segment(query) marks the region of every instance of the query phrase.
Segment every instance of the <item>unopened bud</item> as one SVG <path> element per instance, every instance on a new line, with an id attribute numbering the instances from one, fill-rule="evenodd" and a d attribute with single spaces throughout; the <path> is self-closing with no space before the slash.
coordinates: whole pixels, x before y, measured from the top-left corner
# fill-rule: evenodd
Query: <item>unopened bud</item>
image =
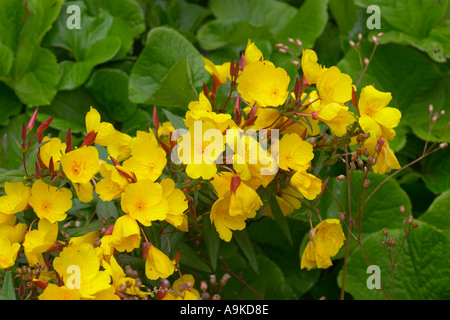
<path id="1" fill-rule="evenodd" d="M 207 282 L 205 281 L 201 281 L 200 286 L 200 290 L 203 292 L 205 292 L 208 288 Z"/>
<path id="2" fill-rule="evenodd" d="M 419 222 L 414 222 L 412 226 L 413 228 L 417 228 L 419 226 Z"/>
<path id="3" fill-rule="evenodd" d="M 356 168 L 356 166 L 354 162 L 351 162 L 350 165 L 350 170 L 355 170 Z"/>
<path id="4" fill-rule="evenodd" d="M 446 142 L 442 142 L 444 143 L 440 143 L 439 146 L 440 149 L 444 149 L 444 148 L 448 147 L 448 143 Z"/>
<path id="5" fill-rule="evenodd" d="M 387 236 L 389 232 L 386 228 L 383 228 L 382 231 L 384 236 Z"/>
<path id="6" fill-rule="evenodd" d="M 367 65 L 371 62 L 370 61 L 366 56 L 364 59 L 364 64 Z"/>
<path id="7" fill-rule="evenodd" d="M 357 161 L 358 166 L 361 168 L 364 166 L 364 163 L 362 159 L 360 158 L 358 158 Z"/>
<path id="8" fill-rule="evenodd" d="M 366 179 L 363 184 L 363 187 L 367 189 L 368 188 L 370 184 L 370 180 Z"/>
<path id="9" fill-rule="evenodd" d="M 433 108 L 434 110 L 433 105 L 434 104 L 430 104 L 429 107 L 429 112 L 430 114 L 433 113 Z"/>
<path id="10" fill-rule="evenodd" d="M 445 115 L 445 110 L 441 110 L 440 113 L 440 115 Z"/>
<path id="11" fill-rule="evenodd" d="M 351 47 L 355 47 L 356 44 L 355 43 L 353 40 L 350 40 L 349 43 Z"/>
<path id="12" fill-rule="evenodd" d="M 225 286 L 228 281 L 231 277 L 230 274 L 226 273 L 222 276 L 222 277 L 220 281 L 220 286 L 223 286 L 221 287 Z"/>
<path id="13" fill-rule="evenodd" d="M 292 59 L 291 64 L 295 66 L 300 66 L 300 62 L 297 60 L 293 60 Z"/>
<path id="14" fill-rule="evenodd" d="M 213 294 L 212 300 L 220 300 L 221 298 L 219 294 L 215 294 L 214 296 Z"/>
<path id="15" fill-rule="evenodd" d="M 379 40 L 374 34 L 372 37 L 373 42 L 377 45 L 379 44 Z"/>
<path id="16" fill-rule="evenodd" d="M 367 148 L 364 148 L 363 151 L 364 154 L 367 158 L 369 156 L 369 152 Z"/>
<path id="17" fill-rule="evenodd" d="M 278 51 L 283 54 L 286 54 L 287 52 L 287 50 L 283 48 L 280 48 Z"/>
<path id="18" fill-rule="evenodd" d="M 276 43 L 278 44 L 274 45 L 278 48 L 280 48 L 284 47 L 284 44 L 280 43 Z"/>
<path id="19" fill-rule="evenodd" d="M 353 152 L 351 157 L 351 161 L 354 162 L 355 162 L 357 158 L 357 154 L 354 152 Z"/>
<path id="20" fill-rule="evenodd" d="M 411 214 L 408 218 L 408 224 L 410 224 L 411 225 L 414 221 L 414 219 L 412 215 Z"/>
<path id="21" fill-rule="evenodd" d="M 311 229 L 308 236 L 310 240 L 313 240 L 314 237 L 316 233 L 317 232 L 313 229 Z"/>
<path id="22" fill-rule="evenodd" d="M 341 175 L 343 174 L 339 175 L 336 179 L 337 181 L 341 181 L 345 180 L 345 175 Z"/>
<path id="23" fill-rule="evenodd" d="M 288 42 L 293 43 L 294 43 L 294 39 L 292 38 L 287 38 Z"/>
<path id="24" fill-rule="evenodd" d="M 363 36 L 362 33 L 358 33 L 358 41 L 361 41 Z"/>
<path id="25" fill-rule="evenodd" d="M 389 238 L 386 240 L 386 242 L 388 246 L 393 246 L 391 247 L 395 246 L 395 238 L 393 237 Z"/>
<path id="26" fill-rule="evenodd" d="M 377 34 L 377 37 L 380 38 L 385 34 L 382 32 L 381 32 Z"/>
<path id="27" fill-rule="evenodd" d="M 214 284 L 215 286 L 217 282 L 216 281 L 216 275 L 210 275 L 210 284 L 214 286 Z"/>
<path id="28" fill-rule="evenodd" d="M 435 113 L 433 117 L 432 116 L 432 121 L 435 122 L 436 122 L 439 116 L 439 113 Z"/>
<path id="29" fill-rule="evenodd" d="M 296 45 L 300 47 L 302 46 L 302 42 L 298 39 L 296 39 Z"/>
<path id="30" fill-rule="evenodd" d="M 342 221 L 346 220 L 345 219 L 345 212 L 339 212 L 338 214 L 338 218 Z"/>
<path id="31" fill-rule="evenodd" d="M 402 204 L 399 208 L 400 212 L 403 214 L 405 214 L 406 211 L 404 206 Z"/>

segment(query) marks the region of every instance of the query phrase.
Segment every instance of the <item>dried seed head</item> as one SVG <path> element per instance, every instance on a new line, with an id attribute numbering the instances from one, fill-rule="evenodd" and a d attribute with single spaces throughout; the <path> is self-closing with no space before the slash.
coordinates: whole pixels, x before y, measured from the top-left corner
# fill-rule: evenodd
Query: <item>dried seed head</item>
<path id="1" fill-rule="evenodd" d="M 220 281 L 220 286 L 223 286 L 221 287 L 225 286 L 228 281 L 231 277 L 230 274 L 226 273 L 222 276 L 222 277 Z"/>
<path id="2" fill-rule="evenodd" d="M 215 286 L 217 282 L 216 281 L 216 275 L 210 275 L 210 284 L 214 286 L 214 284 Z"/>
<path id="3" fill-rule="evenodd" d="M 341 175 L 343 174 L 339 175 L 336 179 L 337 181 L 341 181 L 345 180 L 345 175 Z"/>
<path id="4" fill-rule="evenodd" d="M 345 219 L 345 212 L 339 212 L 338 215 L 339 219 L 342 221 L 346 220 Z"/>
<path id="5" fill-rule="evenodd" d="M 386 228 L 383 228 L 382 231 L 385 237 L 386 236 L 387 236 L 389 232 Z"/>
<path id="6" fill-rule="evenodd" d="M 213 294 L 212 300 L 220 300 L 221 298 L 219 294 L 215 294 L 214 296 Z"/>
<path id="7" fill-rule="evenodd" d="M 419 222 L 414 222 L 412 226 L 413 228 L 417 228 L 419 226 Z"/>
<path id="8" fill-rule="evenodd" d="M 354 162 L 355 162 L 357 158 L 357 154 L 354 152 L 353 152 L 351 157 L 351 161 Z"/>
<path id="9" fill-rule="evenodd" d="M 356 138 L 357 142 L 361 142 L 360 143 L 364 141 L 365 137 L 364 134 L 359 134 Z"/>
<path id="10" fill-rule="evenodd" d="M 350 170 L 355 170 L 356 168 L 356 166 L 354 162 L 351 162 L 350 165 Z"/>
<path id="11" fill-rule="evenodd" d="M 369 152 L 367 148 L 364 148 L 363 151 L 364 154 L 367 158 L 369 156 Z"/>
<path id="12" fill-rule="evenodd" d="M 391 247 L 395 246 L 395 238 L 393 237 L 389 238 L 386 240 L 386 242 L 388 246 L 393 246 Z"/>

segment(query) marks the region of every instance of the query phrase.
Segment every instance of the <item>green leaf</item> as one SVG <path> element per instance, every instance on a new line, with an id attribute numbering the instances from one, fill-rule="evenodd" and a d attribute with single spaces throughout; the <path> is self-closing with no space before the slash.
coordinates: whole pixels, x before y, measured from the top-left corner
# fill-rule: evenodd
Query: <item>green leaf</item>
<path id="1" fill-rule="evenodd" d="M 424 214 L 420 216 L 419 220 L 427 223 L 441 230 L 450 230 L 450 217 L 449 213 L 450 203 L 450 189 L 441 194 L 436 198 L 434 200 L 428 209 Z"/>
<path id="2" fill-rule="evenodd" d="M 214 15 L 220 20 L 227 20 L 236 19 L 240 21 L 247 21 L 253 25 L 260 26 L 265 25 L 269 27 L 271 32 L 274 34 L 278 33 L 283 26 L 294 17 L 297 12 L 295 8 L 285 3 L 271 0 L 258 0 L 257 6 L 253 0 L 215 0 L 211 5 L 211 9 Z"/>
<path id="3" fill-rule="evenodd" d="M 197 93 L 193 88 L 198 89 L 209 79 L 209 75 L 204 68 L 204 63 L 200 54 L 191 43 L 176 31 L 165 27 L 159 27 L 153 29 L 149 32 L 146 46 L 133 67 L 130 78 L 129 90 L 130 100 L 135 103 L 154 104 L 161 102 L 164 106 L 171 107 L 168 94 L 173 90 L 175 97 L 176 106 L 181 107 L 186 109 L 189 101 L 187 101 L 188 97 L 193 97 L 194 92 L 196 93 L 194 98 L 197 98 Z M 179 85 L 176 80 L 176 72 L 180 72 L 179 76 L 182 84 L 188 86 L 187 94 L 182 95 Z M 187 62 L 179 62 L 184 59 Z"/>
<path id="4" fill-rule="evenodd" d="M 9 74 L 13 64 L 13 60 L 14 58 L 13 53 L 9 47 L 1 43 L 1 40 L 0 43 L 0 78 L 8 75 Z"/>
<path id="5" fill-rule="evenodd" d="M 194 269 L 194 270 L 198 270 L 206 272 L 211 273 L 212 271 L 209 265 L 202 260 L 196 252 L 195 250 L 185 243 L 181 242 L 180 241 L 174 249 L 174 252 L 181 250 L 182 252 L 180 263 L 190 267 Z"/>
<path id="6" fill-rule="evenodd" d="M 286 26 L 276 33 L 277 39 L 284 42 L 288 37 L 301 40 L 304 48 L 313 48 L 315 41 L 322 33 L 328 21 L 328 0 L 306 0 L 301 6 L 296 14 L 289 22 Z"/>
<path id="7" fill-rule="evenodd" d="M 243 252 L 245 256 L 249 262 L 253 270 L 258 274 L 259 274 L 259 270 L 258 261 L 257 263 L 256 255 L 252 242 L 249 237 L 246 231 L 242 230 L 243 231 L 234 231 L 233 234 L 233 238 Z"/>
<path id="8" fill-rule="evenodd" d="M 102 68 L 94 73 L 89 81 L 86 85 L 86 87 L 99 103 L 101 109 L 110 115 L 113 120 L 123 122 L 131 118 L 134 114 L 136 112 L 137 106 L 128 99 L 128 90 L 129 78 L 126 73 L 116 69 Z"/>
<path id="9" fill-rule="evenodd" d="M 405 215 L 411 215 L 411 202 L 407 194 L 399 185 L 395 179 L 390 179 L 378 189 L 368 201 L 364 207 L 363 221 L 361 235 L 362 238 L 368 234 L 379 231 L 383 228 L 400 228 L 402 225 L 402 216 L 398 208 L 403 205 L 405 208 Z M 362 183 L 362 172 L 359 170 L 352 172 L 351 202 L 352 216 L 355 216 L 363 202 Z M 333 178 L 329 180 L 328 186 L 347 214 L 349 213 L 347 191 L 347 179 L 343 181 L 337 181 Z M 342 211 L 336 202 L 326 190 L 318 207 L 322 218 L 337 218 L 337 213 Z M 365 192 L 367 198 L 387 176 L 370 173 L 368 178 L 371 183 Z M 358 200 L 361 194 L 361 201 Z"/>
<path id="10" fill-rule="evenodd" d="M 395 268 L 395 299 L 402 300 L 412 299 L 417 300 L 427 299 L 436 300 L 445 299 L 450 296 L 450 290 L 447 284 L 450 280 L 450 243 L 446 234 L 425 223 L 421 223 L 418 228 L 412 230 L 406 239 Z M 353 295 L 354 299 L 386 299 L 381 289 L 369 289 L 366 284 L 371 273 L 367 273 L 368 263 L 362 251 L 358 247 L 348 259 L 345 287 L 345 290 Z M 391 299 L 393 298 L 392 285 L 392 269 L 389 256 L 385 248 L 381 243 L 385 239 L 381 231 L 371 235 L 361 243 L 371 264 L 380 267 L 379 280 Z M 402 230 L 389 230 L 389 237 L 396 237 L 396 244 L 393 250 L 396 257 L 403 238 Z M 342 286 L 342 269 L 338 279 L 338 284 Z"/>
<path id="11" fill-rule="evenodd" d="M 208 214 L 202 221 L 202 233 L 205 243 L 206 248 L 211 264 L 212 270 L 216 272 L 217 265 L 217 261 L 219 253 L 220 242 L 220 238 L 215 228 L 211 223 L 210 217 Z"/>
<path id="12" fill-rule="evenodd" d="M 340 33 L 344 35 L 348 35 L 349 33 L 354 27 L 358 19 L 357 15 L 358 7 L 355 5 L 353 0 L 329 0 L 329 8 L 332 15 L 338 26 Z"/>
<path id="13" fill-rule="evenodd" d="M 449 147 L 434 153 L 428 156 L 422 160 L 423 168 L 422 176 L 427 188 L 436 194 L 443 192 L 450 189 L 450 168 L 447 164 L 449 163 L 450 159 L 450 151 Z"/>
<path id="14" fill-rule="evenodd" d="M 0 300 L 16 300 L 16 296 L 15 294 L 13 281 L 10 270 L 7 270 L 4 277 L 2 289 L 0 291 Z"/>
<path id="15" fill-rule="evenodd" d="M 175 129 L 183 129 L 187 130 L 187 128 L 185 124 L 184 123 L 184 119 L 181 117 L 172 113 L 169 111 L 165 109 L 162 109 L 167 118 L 174 128 Z"/>
<path id="16" fill-rule="evenodd" d="M 99 198 L 97 203 L 96 206 L 96 213 L 99 219 L 106 219 L 111 216 L 116 219 L 119 217 L 118 209 L 113 201 L 103 201 L 103 200 Z"/>
<path id="17" fill-rule="evenodd" d="M 358 0 L 354 2 L 360 6 L 365 8 L 371 5 L 375 5 L 379 6 L 381 14 L 381 29 L 374 30 L 375 33 L 381 32 L 385 33 L 379 42 L 383 43 L 393 42 L 403 44 L 409 44 L 428 53 L 431 58 L 438 62 L 445 62 L 450 52 L 444 52 L 444 44 L 448 47 L 448 38 L 449 32 L 442 28 L 437 29 L 437 31 L 432 32 L 444 19 L 448 10 L 448 0 L 441 1 L 413 0 L 388 1 L 380 0 Z"/>
<path id="18" fill-rule="evenodd" d="M 271 197 L 269 204 L 274 218 L 277 223 L 283 232 L 283 233 L 289 241 L 291 247 L 293 243 L 287 220 L 282 211 L 276 199 L 276 197 Z"/>
<path id="19" fill-rule="evenodd" d="M 0 114 L 2 115 L 0 119 L 0 126 L 7 126 L 9 122 L 9 118 L 20 113 L 22 109 L 22 104 L 15 94 L 14 91 L 7 86 L 3 83 L 0 83 Z"/>

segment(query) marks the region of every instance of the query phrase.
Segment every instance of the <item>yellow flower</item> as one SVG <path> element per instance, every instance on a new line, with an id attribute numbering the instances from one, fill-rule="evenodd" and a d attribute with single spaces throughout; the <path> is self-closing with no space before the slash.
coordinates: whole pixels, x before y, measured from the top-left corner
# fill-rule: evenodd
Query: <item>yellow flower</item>
<path id="1" fill-rule="evenodd" d="M 247 45 L 244 54 L 246 66 L 254 62 L 263 60 L 263 55 L 259 48 L 257 47 L 255 43 L 248 39 Z"/>
<path id="2" fill-rule="evenodd" d="M 203 56 L 203 60 L 205 64 L 205 68 L 208 72 L 209 73 L 219 80 L 220 84 L 226 83 L 227 79 L 231 79 L 230 72 L 230 67 L 231 63 L 230 62 L 226 62 L 220 65 L 216 65 L 210 60 L 204 57 Z"/>
<path id="3" fill-rule="evenodd" d="M 16 242 L 12 243 L 4 236 L 0 236 L 0 269 L 6 269 L 12 267 L 15 263 L 20 247 L 20 244 Z"/>
<path id="4" fill-rule="evenodd" d="M 129 181 L 119 173 L 115 166 L 109 164 L 104 162 L 100 166 L 100 174 L 104 177 L 96 184 L 95 191 L 103 201 L 110 201 L 119 198 L 123 192 L 125 188 L 129 183 Z"/>
<path id="5" fill-rule="evenodd" d="M 130 252 L 139 247 L 140 247 L 140 241 L 141 239 L 139 226 L 135 219 L 134 219 L 127 214 L 120 217 L 116 220 L 110 241 L 111 241 L 111 244 L 117 251 L 122 252 L 126 251 Z"/>
<path id="6" fill-rule="evenodd" d="M 312 240 L 308 244 L 302 256 L 301 269 L 306 268 L 309 270 L 315 267 L 326 269 L 332 265 L 331 258 L 336 255 L 341 247 L 343 246 L 345 238 L 339 219 L 327 219 L 322 221 L 314 228 L 315 234 Z"/>
<path id="7" fill-rule="evenodd" d="M 50 282 L 47 286 L 39 296 L 38 299 L 41 300 L 80 300 L 80 295 L 77 290 L 67 288 L 66 286 L 62 286 L 60 287 L 55 284 L 51 283 Z"/>
<path id="8" fill-rule="evenodd" d="M 301 139 L 301 137 L 294 133 L 290 134 L 285 134 L 280 141 L 279 146 L 279 167 L 287 172 L 291 169 L 297 171 L 303 171 L 308 169 L 311 161 L 314 157 L 313 148 L 311 144 Z"/>
<path id="9" fill-rule="evenodd" d="M 169 210 L 165 219 L 165 221 L 171 224 L 182 231 L 187 232 L 187 217 L 185 212 L 188 208 L 188 205 L 186 197 L 183 191 L 175 187 L 175 182 L 171 179 L 164 179 L 161 183 L 162 190 L 163 194 L 163 198 L 166 199 L 169 205 Z"/>
<path id="10" fill-rule="evenodd" d="M 167 162 L 165 150 L 161 148 L 152 132 L 148 133 L 141 131 L 137 131 L 136 138 L 134 138 L 131 144 L 131 157 L 123 162 L 123 167 L 135 173 L 138 180 L 149 179 L 153 181 L 157 180 L 161 174 Z"/>
<path id="11" fill-rule="evenodd" d="M 116 293 L 116 288 L 112 285 L 110 285 L 107 289 L 97 292 L 93 298 L 88 300 L 109 300 L 107 301 L 114 300 L 121 300 L 119 296 Z"/>
<path id="12" fill-rule="evenodd" d="M 213 112 L 211 104 L 209 100 L 202 91 L 199 94 L 199 99 L 195 101 L 191 101 L 188 106 L 188 110 L 185 115 L 185 123 L 186 127 L 191 128 L 195 121 L 206 121 L 210 122 L 214 124 L 216 128 L 222 132 L 231 126 L 235 125 L 233 120 L 231 119 L 231 115 L 226 113 L 217 113 Z"/>
<path id="13" fill-rule="evenodd" d="M 66 188 L 59 189 L 56 187 L 48 185 L 43 180 L 37 180 L 33 185 L 31 191 L 31 195 L 29 203 L 37 215 L 41 219 L 46 219 L 52 223 L 64 220 L 67 216 L 66 212 L 72 207 L 72 192 Z"/>
<path id="14" fill-rule="evenodd" d="M 318 178 L 311 174 L 304 171 L 299 171 L 294 174 L 291 179 L 291 183 L 306 199 L 310 200 L 314 200 L 321 191 L 322 185 L 322 181 Z"/>
<path id="15" fill-rule="evenodd" d="M 129 214 L 129 216 L 137 220 L 145 226 L 151 226 L 152 221 L 161 220 L 165 220 L 169 211 L 169 205 L 167 200 L 163 196 L 163 190 L 161 185 L 150 180 L 141 180 L 137 182 L 127 185 L 121 199 L 121 206 L 123 211 Z"/>
<path id="16" fill-rule="evenodd" d="M 50 138 L 45 136 L 42 141 L 46 142 L 40 149 L 39 154 L 42 161 L 47 168 L 51 167 L 50 166 L 50 159 L 53 158 L 53 165 L 54 171 L 59 171 L 59 166 L 60 160 L 66 149 L 66 144 L 62 142 L 58 137 Z"/>
<path id="17" fill-rule="evenodd" d="M 321 74 L 317 81 L 316 86 L 323 104 L 326 105 L 329 103 L 334 102 L 342 104 L 348 102 L 352 97 L 352 79 L 348 74 L 342 73 L 336 66 L 332 66 Z"/>
<path id="18" fill-rule="evenodd" d="M 100 263 L 93 246 L 87 243 L 84 243 L 78 246 L 71 246 L 65 247 L 59 255 L 59 257 L 54 258 L 53 265 L 55 270 L 63 280 L 66 286 L 74 286 L 74 290 L 77 290 L 81 298 L 89 299 L 94 298 L 97 293 L 108 288 L 111 283 L 111 279 L 108 273 L 104 271 L 100 271 Z"/>
<path id="19" fill-rule="evenodd" d="M 170 121 L 165 121 L 167 122 L 164 122 L 159 126 L 157 134 L 159 138 L 163 138 L 163 139 L 175 130 L 175 129 Z"/>
<path id="20" fill-rule="evenodd" d="M 322 104 L 316 116 L 320 120 L 328 125 L 333 135 L 340 137 L 344 136 L 347 132 L 347 127 L 356 121 L 356 120 L 352 112 L 348 111 L 348 107 L 338 103 L 332 102 L 325 105 Z"/>
<path id="21" fill-rule="evenodd" d="M 281 210 L 284 216 L 288 215 L 294 211 L 295 209 L 299 209 L 301 206 L 301 202 L 297 199 L 302 198 L 302 196 L 297 189 L 289 185 L 285 188 L 280 191 L 279 195 L 276 196 L 276 199 Z M 263 215 L 268 216 L 272 216 L 272 212 L 271 207 L 267 205 Z"/>
<path id="22" fill-rule="evenodd" d="M 85 183 L 89 182 L 99 170 L 99 154 L 97 150 L 94 146 L 83 146 L 83 147 L 73 150 L 67 153 L 61 158 L 61 162 L 63 170 L 68 179 L 70 179 L 74 183 Z"/>
<path id="23" fill-rule="evenodd" d="M 175 265 L 175 261 L 170 259 L 167 255 L 153 245 L 151 243 L 145 262 L 145 273 L 148 279 L 152 280 L 156 280 L 160 278 L 166 278 L 173 274 L 176 270 Z"/>
<path id="24" fill-rule="evenodd" d="M 233 236 L 231 230 L 243 230 L 246 225 L 245 221 L 249 218 L 253 218 L 263 203 L 256 191 L 241 181 L 239 183 L 235 180 L 232 183 L 232 179 L 239 178 L 230 172 L 225 172 L 216 175 L 211 182 L 215 190 L 214 190 L 218 198 L 214 203 L 211 209 L 210 218 L 222 240 L 229 242 Z M 230 189 L 233 183 L 233 190 Z"/>
<path id="25" fill-rule="evenodd" d="M 25 185 L 21 182 L 10 182 L 6 181 L 4 184 L 4 187 L 6 195 L 0 197 L 0 212 L 9 215 L 14 214 L 24 210 L 28 205 L 29 200 L 31 192 L 31 188 Z"/>
<path id="26" fill-rule="evenodd" d="M 167 293 L 162 300 L 198 300 L 200 297 L 200 293 L 194 288 L 195 280 L 193 276 L 189 274 L 185 274 L 175 281 L 172 286 L 172 291 L 167 292 Z"/>
<path id="27" fill-rule="evenodd" d="M 16 224 L 9 224 L 1 225 L 0 228 L 0 234 L 1 236 L 5 236 L 11 243 L 17 242 L 21 243 L 24 238 L 25 233 L 28 226 L 24 223 L 18 223 Z"/>
<path id="28" fill-rule="evenodd" d="M 40 255 L 45 252 L 52 247 L 57 239 L 58 231 L 58 223 L 52 223 L 45 219 L 41 219 L 38 223 L 38 228 L 29 232 L 25 236 L 25 240 L 23 244 L 25 255 L 27 258 L 29 264 L 34 266 L 38 262 L 42 262 Z"/>
<path id="29" fill-rule="evenodd" d="M 217 170 L 216 160 L 221 157 L 224 149 L 225 140 L 223 136 L 220 132 L 216 131 L 217 127 L 213 121 L 206 120 L 204 121 L 195 121 L 187 133 L 181 136 L 177 143 L 177 154 L 181 163 L 186 164 L 186 172 L 189 177 L 193 179 L 199 179 L 200 177 L 206 180 L 210 179 L 216 174 Z M 206 131 L 217 133 L 219 133 L 217 137 L 213 136 L 208 140 L 206 137 Z"/>
<path id="30" fill-rule="evenodd" d="M 370 85 L 363 88 L 360 95 L 358 106 L 360 113 L 359 123 L 364 132 L 369 133 L 372 138 L 379 138 L 383 132 L 383 128 L 392 129 L 398 125 L 401 117 L 401 113 L 397 108 L 387 107 L 392 98 L 391 93 L 387 92 L 381 92 Z"/>
<path id="31" fill-rule="evenodd" d="M 383 140 L 384 136 L 382 135 L 380 139 L 376 139 L 372 137 L 370 137 L 365 141 L 364 146 L 369 151 L 369 155 L 376 158 L 376 163 L 372 167 L 374 172 L 378 174 L 384 174 L 389 172 L 395 169 L 400 169 L 401 167 L 393 151 L 389 146 L 388 140 Z M 378 144 L 378 153 L 375 149 Z"/>
<path id="32" fill-rule="evenodd" d="M 316 83 L 320 77 L 327 69 L 326 67 L 322 66 L 317 63 L 318 59 L 317 55 L 315 51 L 310 49 L 303 50 L 301 60 L 301 64 L 304 76 L 310 85 Z"/>
<path id="33" fill-rule="evenodd" d="M 91 182 L 89 181 L 85 183 L 73 183 L 73 186 L 76 192 L 78 198 L 81 202 L 86 203 L 87 203 L 93 200 L 93 196 L 94 188 Z"/>
<path id="34" fill-rule="evenodd" d="M 118 291 L 123 292 L 129 295 L 134 295 L 142 297 L 146 297 L 147 293 L 140 290 L 140 287 L 136 285 L 136 279 L 131 277 L 127 277 L 123 269 L 117 262 L 113 255 L 111 256 L 109 262 L 109 263 L 103 260 L 102 265 L 107 273 L 111 276 L 114 288 Z"/>
<path id="35" fill-rule="evenodd" d="M 262 107 L 272 106 L 276 107 L 284 103 L 288 95 L 288 88 L 290 79 L 287 73 L 284 69 L 275 67 L 272 63 L 265 61 L 256 61 L 246 66 L 240 75 L 237 80 L 238 87 L 237 88 L 242 98 L 252 105 L 257 104 Z"/>

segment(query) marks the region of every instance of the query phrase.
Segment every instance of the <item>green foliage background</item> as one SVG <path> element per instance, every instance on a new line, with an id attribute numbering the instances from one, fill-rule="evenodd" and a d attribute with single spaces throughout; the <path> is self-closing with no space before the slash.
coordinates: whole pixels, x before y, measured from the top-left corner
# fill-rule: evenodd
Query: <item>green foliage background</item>
<path id="1" fill-rule="evenodd" d="M 293 80 L 300 70 L 291 63 L 292 58 L 277 51 L 274 44 L 281 42 L 288 45 L 287 37 L 300 39 L 305 48 L 313 48 L 318 54 L 319 62 L 327 66 L 336 65 L 351 76 L 356 84 L 361 72 L 360 60 L 348 41 L 357 41 L 358 32 L 364 36 L 361 45 L 362 57 L 369 57 L 373 47 L 371 36 L 380 32 L 385 33 L 359 88 L 372 83 L 380 90 L 392 92 L 391 106 L 401 109 L 402 119 L 392 146 L 402 166 L 421 156 L 428 133 L 428 105 L 433 104 L 435 111 L 447 111 L 437 122 L 429 139 L 434 143 L 450 120 L 450 81 L 449 74 L 450 40 L 448 0 L 289 0 L 285 1 L 265 0 L 92 0 L 74 1 L 52 0 L 0 0 L 0 184 L 20 176 L 21 157 L 19 140 L 22 124 L 27 122 L 35 107 L 39 107 L 38 123 L 54 115 L 50 133 L 64 140 L 68 127 L 73 131 L 75 144 L 85 136 L 84 116 L 91 105 L 98 109 L 104 121 L 112 122 L 116 128 L 133 136 L 137 130 L 147 130 L 151 124 L 153 106 L 157 106 L 162 120 L 169 119 L 177 128 L 190 100 L 196 99 L 204 81 L 210 86 L 211 80 L 203 65 L 202 54 L 218 64 L 239 57 L 249 38 L 257 44 L 266 58 L 285 68 Z M 409 168 L 381 187 L 367 205 L 362 237 L 364 247 L 373 264 L 380 265 L 383 287 L 391 288 L 390 266 L 385 249 L 381 245 L 383 226 L 398 235 L 402 227 L 402 217 L 397 207 L 401 205 L 421 223 L 409 236 L 400 257 L 395 279 L 396 299 L 450 299 L 450 254 L 449 241 L 450 219 L 450 149 L 446 148 Z M 170 235 L 172 251 L 183 250 L 182 264 L 185 273 L 195 268 L 199 280 L 206 279 L 212 273 L 223 275 L 223 260 L 265 299 L 335 299 L 339 297 L 344 252 L 339 253 L 331 269 L 306 271 L 300 269 L 300 259 L 309 227 L 304 209 L 300 209 L 282 221 L 265 217 L 249 224 L 245 231 L 235 232 L 231 243 L 221 242 L 207 220 L 203 226 L 203 239 L 198 246 L 178 233 Z M 382 291 L 366 289 L 367 264 L 360 249 L 353 245 L 350 254 L 346 284 L 346 298 L 363 299 L 384 299 Z M 90 204 L 75 203 L 71 214 L 83 227 L 70 229 L 71 235 L 80 235 L 101 227 L 99 218 L 83 226 L 95 206 L 98 218 L 118 214 L 117 206 L 97 200 Z M 223 299 L 236 299 L 236 293 L 250 300 L 259 298 L 236 279 L 232 279 L 222 294 Z M 82 9 L 80 31 L 66 28 L 67 7 L 74 4 Z M 366 27 L 367 7 L 374 4 L 380 6 L 381 30 L 370 30 Z M 336 218 L 339 209 L 331 197 L 323 196 L 319 206 L 322 216 Z M 347 194 L 344 187 L 330 178 L 330 187 L 344 205 Z M 168 240 L 155 232 L 147 235 L 164 250 Z M 11 297 L 8 273 L 0 297 Z M 338 165 L 320 175 L 335 176 L 343 172 Z M 126 256 L 127 262 L 141 268 L 137 257 Z M 372 176 L 371 189 L 385 178 Z M 449 131 L 438 141 L 450 141 Z"/>

